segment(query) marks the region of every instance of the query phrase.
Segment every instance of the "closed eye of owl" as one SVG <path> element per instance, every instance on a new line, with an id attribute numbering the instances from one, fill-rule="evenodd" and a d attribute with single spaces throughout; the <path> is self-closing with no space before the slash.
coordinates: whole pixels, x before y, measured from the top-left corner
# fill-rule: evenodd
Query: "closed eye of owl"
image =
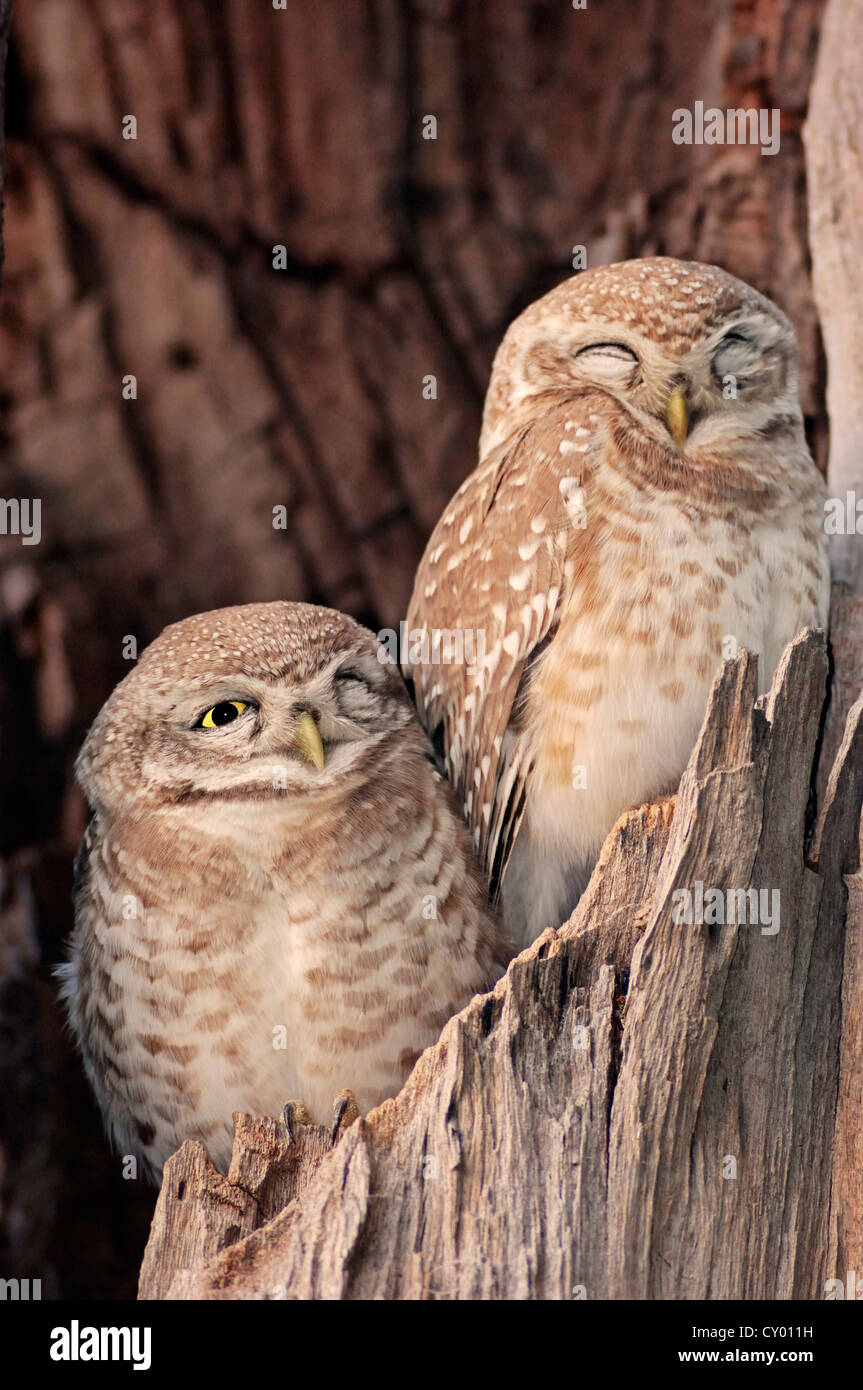
<path id="1" fill-rule="evenodd" d="M 70 1020 L 107 1127 L 121 1153 L 136 1156 L 154 1177 L 185 1137 L 198 1137 L 223 1169 L 230 1158 L 233 1110 L 302 1117 L 321 1123 L 368 1108 L 398 1091 L 417 1054 L 434 1041 L 446 1020 L 498 977 L 506 958 L 465 828 L 395 668 L 380 661 L 374 636 L 344 615 L 305 604 L 270 603 L 201 614 L 167 628 L 110 696 L 85 740 L 76 768 L 93 813 L 77 863 L 74 930 L 69 962 L 61 971 Z"/>
<path id="2" fill-rule="evenodd" d="M 567 919 L 583 890 L 608 832 L 623 809 L 674 791 L 698 734 L 712 680 L 724 657 L 743 647 L 759 655 L 762 689 L 769 684 L 785 645 L 805 626 L 826 624 L 829 582 L 823 519 L 824 485 L 806 445 L 798 394 L 798 353 L 791 322 L 771 301 L 718 267 L 658 257 L 595 268 L 569 280 L 526 309 L 509 328 L 496 354 L 484 409 L 478 465 L 445 509 L 420 563 L 408 615 L 409 630 L 466 628 L 483 635 L 483 667 L 408 665 L 421 717 L 443 754 L 514 947 Z"/>
<path id="3" fill-rule="evenodd" d="M 751 409 L 756 401 L 765 403 L 765 419 L 773 415 L 778 398 L 785 397 L 793 407 L 797 398 L 796 345 L 790 324 L 756 309 L 741 310 L 728 325 L 720 324 L 702 337 L 679 361 L 679 385 L 686 381 L 686 427 L 690 448 L 700 440 L 695 428 L 711 421 L 731 429 L 759 427 Z M 538 342 L 528 338 L 523 361 L 515 364 L 509 379 L 521 377 L 533 396 L 552 389 L 593 385 L 613 390 L 625 401 L 633 417 L 650 436 L 665 445 L 664 426 L 669 426 L 667 365 L 646 333 L 619 321 L 614 339 L 587 324 L 578 325 L 556 341 L 541 334 Z M 742 416 L 736 404 L 745 393 L 747 408 Z M 484 430 L 485 453 L 492 437 Z M 674 399 L 677 403 L 685 398 L 682 391 Z"/>

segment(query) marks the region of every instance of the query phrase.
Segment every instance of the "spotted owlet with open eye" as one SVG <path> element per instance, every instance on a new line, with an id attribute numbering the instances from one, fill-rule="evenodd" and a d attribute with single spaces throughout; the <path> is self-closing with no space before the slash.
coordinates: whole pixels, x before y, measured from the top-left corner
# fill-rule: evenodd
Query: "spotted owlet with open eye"
<path id="1" fill-rule="evenodd" d="M 599 267 L 569 280 L 528 308 L 509 328 L 497 353 L 485 405 L 478 467 L 460 488 L 437 526 L 419 568 L 407 621 L 409 636 L 425 633 L 429 652 L 443 649 L 435 635 L 460 630 L 471 639 L 472 663 L 407 659 L 422 720 L 442 750 L 513 944 L 524 945 L 544 927 L 565 921 L 583 891 L 604 839 L 622 810 L 674 790 L 698 735 L 712 681 L 723 658 L 745 647 L 759 656 L 761 686 L 767 688 L 786 643 L 807 625 L 826 625 L 829 585 L 824 526 L 825 487 L 807 448 L 798 394 L 798 355 L 793 326 L 771 301 L 717 267 L 659 257 Z"/>
<path id="2" fill-rule="evenodd" d="M 279 1116 L 289 1101 L 294 1117 L 326 1123 L 354 1105 L 365 1110 L 397 1092 L 420 1051 L 435 1041 L 445 1021 L 501 973 L 505 959 L 473 848 L 450 788 L 440 774 L 396 667 L 383 663 L 374 636 L 346 616 L 321 607 L 283 602 L 225 609 L 189 618 L 166 629 L 109 697 L 86 739 L 76 768 L 93 813 L 78 859 L 71 960 L 61 969 L 71 1022 L 108 1129 L 121 1152 L 138 1156 L 153 1175 L 185 1137 L 200 1138 L 223 1169 L 230 1158 L 234 1110 Z"/>

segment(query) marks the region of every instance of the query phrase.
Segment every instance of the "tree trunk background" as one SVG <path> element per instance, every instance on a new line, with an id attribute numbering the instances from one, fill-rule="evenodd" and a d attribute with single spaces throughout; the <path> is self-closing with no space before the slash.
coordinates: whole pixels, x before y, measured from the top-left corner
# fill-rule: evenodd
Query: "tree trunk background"
<path id="1" fill-rule="evenodd" d="M 829 366 L 827 394 L 830 422 L 829 482 L 833 497 L 863 499 L 863 338 L 858 291 L 863 243 L 863 160 L 857 135 L 863 121 L 863 12 L 831 0 L 826 10 L 805 135 L 814 284 Z M 842 996 L 842 1018 L 831 1201 L 831 1250 L 837 1271 L 863 1266 L 863 966 L 863 872 L 846 878 L 848 893 Z M 834 666 L 830 707 L 824 729 L 821 763 L 826 764 L 836 746 L 842 714 L 863 687 L 863 571 L 860 536 L 856 531 L 832 538 L 831 560 L 834 576 L 830 626 Z"/>
<path id="2" fill-rule="evenodd" d="M 255 0 L 25 0 L 13 13 L 7 87 L 6 264 L 0 330 L 4 430 L 0 495 L 42 498 L 42 544 L 30 548 L 0 535 L 0 710 L 2 749 L 3 944 L 0 959 L 0 1091 L 11 1098 L 0 1133 L 1 1275 L 43 1278 L 43 1295 L 131 1296 L 154 1198 L 122 1181 L 62 1028 L 49 971 L 70 928 L 71 858 L 85 820 L 70 768 L 84 729 L 124 670 L 123 638 L 146 644 L 168 621 L 211 606 L 285 597 L 332 603 L 378 628 L 401 618 L 424 541 L 448 497 L 474 464 L 482 397 L 494 348 L 514 313 L 570 273 L 573 245 L 586 245 L 589 264 L 659 252 L 719 262 L 779 301 L 800 334 L 806 422 L 818 461 L 826 462 L 823 361 L 811 281 L 802 129 L 818 43 L 823 0 L 733 0 L 712 9 L 683 0 L 593 0 L 580 12 L 557 0 L 345 2 L 277 11 Z M 749 147 L 674 146 L 671 111 L 698 98 L 707 105 L 779 107 L 783 144 L 774 158 Z M 850 677 L 844 704 L 833 713 L 835 753 L 857 688 Z M 437 376 L 437 400 L 423 400 L 422 379 Z M 288 507 L 288 530 L 272 528 L 276 505 Z M 437 140 L 422 139 L 424 116 L 437 117 Z M 286 246 L 287 269 L 273 270 L 273 246 Z M 137 140 L 123 139 L 125 116 L 137 118 Z M 137 378 L 137 400 L 122 399 L 127 375 Z"/>

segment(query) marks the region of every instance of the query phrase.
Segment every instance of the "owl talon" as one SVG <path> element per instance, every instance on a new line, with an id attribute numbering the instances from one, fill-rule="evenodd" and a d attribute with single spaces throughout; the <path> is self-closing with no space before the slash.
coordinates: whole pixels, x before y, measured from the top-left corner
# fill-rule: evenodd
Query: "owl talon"
<path id="1" fill-rule="evenodd" d="M 349 1127 L 359 1116 L 360 1112 L 353 1092 L 349 1089 L 344 1089 L 338 1093 L 334 1101 L 333 1110 L 333 1122 L 331 1136 L 333 1147 L 337 1143 L 341 1130 Z"/>
<path id="2" fill-rule="evenodd" d="M 289 1143 L 293 1145 L 296 1141 L 295 1125 L 308 1126 L 313 1122 L 304 1102 L 296 1100 L 289 1100 L 283 1108 L 283 1120 L 286 1130 Z"/>

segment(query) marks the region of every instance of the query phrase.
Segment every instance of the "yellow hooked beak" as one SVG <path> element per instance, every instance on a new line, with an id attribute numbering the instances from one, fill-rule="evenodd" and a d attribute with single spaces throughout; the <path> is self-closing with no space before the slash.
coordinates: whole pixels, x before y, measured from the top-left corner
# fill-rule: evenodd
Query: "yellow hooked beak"
<path id="1" fill-rule="evenodd" d="M 294 746 L 301 754 L 303 758 L 315 766 L 318 771 L 323 769 L 325 760 L 324 749 L 317 725 L 309 712 L 305 712 L 300 716 L 294 741 Z"/>
<path id="2" fill-rule="evenodd" d="M 665 411 L 665 420 L 677 447 L 681 448 L 687 436 L 689 417 L 687 402 L 683 389 L 678 386 L 670 394 Z"/>

